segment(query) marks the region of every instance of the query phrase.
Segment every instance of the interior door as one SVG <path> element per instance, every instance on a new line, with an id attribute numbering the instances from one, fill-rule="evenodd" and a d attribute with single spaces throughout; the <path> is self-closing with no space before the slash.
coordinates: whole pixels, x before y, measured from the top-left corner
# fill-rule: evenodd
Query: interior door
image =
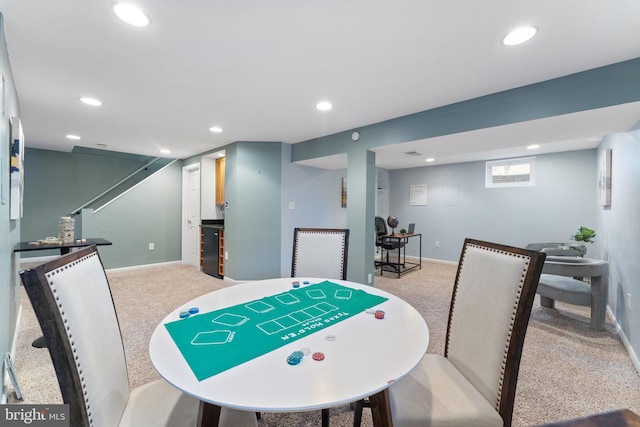
<path id="1" fill-rule="evenodd" d="M 183 176 L 183 186 L 184 190 L 183 195 L 183 203 L 185 207 L 184 211 L 183 220 L 186 224 L 183 224 L 184 235 L 183 240 L 183 263 L 200 267 L 200 261 L 200 167 L 186 170 Z"/>

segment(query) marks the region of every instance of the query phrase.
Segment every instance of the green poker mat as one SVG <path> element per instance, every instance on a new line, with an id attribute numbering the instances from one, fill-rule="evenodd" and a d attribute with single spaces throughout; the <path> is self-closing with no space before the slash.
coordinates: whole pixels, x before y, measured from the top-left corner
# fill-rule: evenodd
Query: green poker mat
<path id="1" fill-rule="evenodd" d="M 199 314 L 164 324 L 166 328 L 196 377 L 200 381 L 253 359 L 353 316 L 387 300 L 386 298 L 326 281 L 320 283 L 293 288 L 288 291 L 222 309 Z"/>

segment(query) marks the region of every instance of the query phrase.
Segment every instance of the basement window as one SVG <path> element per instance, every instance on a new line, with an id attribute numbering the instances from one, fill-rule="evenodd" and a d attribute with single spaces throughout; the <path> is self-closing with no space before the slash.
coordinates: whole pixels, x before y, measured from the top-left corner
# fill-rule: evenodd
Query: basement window
<path id="1" fill-rule="evenodd" d="M 521 158 L 505 160 L 490 161 L 486 162 L 486 188 L 524 187 L 529 186 L 535 186 L 535 157 L 529 157 L 525 158 Z"/>

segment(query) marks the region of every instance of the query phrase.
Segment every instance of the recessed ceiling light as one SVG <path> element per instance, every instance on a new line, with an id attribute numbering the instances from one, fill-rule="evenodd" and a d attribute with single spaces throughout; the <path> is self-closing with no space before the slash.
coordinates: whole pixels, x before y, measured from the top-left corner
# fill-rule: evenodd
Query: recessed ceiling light
<path id="1" fill-rule="evenodd" d="M 526 147 L 529 150 L 537 149 L 540 148 L 540 145 L 536 144 L 532 144 Z"/>
<path id="2" fill-rule="evenodd" d="M 81 138 L 82 137 L 75 135 L 71 134 L 67 134 L 69 135 L 66 135 L 66 138 L 73 140 L 80 140 Z"/>
<path id="3" fill-rule="evenodd" d="M 167 149 L 161 149 L 160 152 L 164 154 L 169 154 L 171 151 Z"/>
<path id="4" fill-rule="evenodd" d="M 525 26 L 516 29 L 512 31 L 504 37 L 502 41 L 504 45 L 511 46 L 520 44 L 525 42 L 531 39 L 537 32 L 537 28 L 532 26 Z"/>
<path id="5" fill-rule="evenodd" d="M 320 101 L 316 106 L 317 109 L 321 111 L 328 111 L 332 109 L 332 106 L 330 102 L 326 101 Z"/>
<path id="6" fill-rule="evenodd" d="M 128 3 L 120 3 L 113 6 L 114 13 L 122 20 L 127 23 L 134 26 L 143 27 L 147 26 L 149 24 L 149 20 L 147 16 L 136 6 L 132 4 Z"/>
<path id="7" fill-rule="evenodd" d="M 428 162 L 432 162 L 436 160 L 433 158 L 428 158 L 424 161 Z"/>
<path id="8" fill-rule="evenodd" d="M 82 97 L 80 98 L 81 102 L 82 102 L 88 105 L 95 106 L 101 106 L 102 104 L 102 102 L 94 98 L 88 97 Z"/>
<path id="9" fill-rule="evenodd" d="M 220 133 L 222 132 L 222 128 L 221 128 L 217 126 L 213 126 L 209 128 L 210 131 L 216 133 Z"/>

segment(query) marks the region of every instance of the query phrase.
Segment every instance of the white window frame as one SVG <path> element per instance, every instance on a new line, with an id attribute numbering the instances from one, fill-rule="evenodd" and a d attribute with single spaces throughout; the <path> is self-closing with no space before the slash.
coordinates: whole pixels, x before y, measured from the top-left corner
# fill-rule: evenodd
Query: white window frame
<path id="1" fill-rule="evenodd" d="M 526 157 L 522 158 L 518 158 L 502 160 L 490 161 L 486 161 L 485 188 L 502 188 L 535 186 L 535 157 Z M 495 182 L 493 171 L 495 167 L 506 166 L 506 167 L 518 165 L 522 165 L 524 164 L 529 165 L 530 169 L 529 175 L 527 180 L 517 180 L 509 182 Z"/>

